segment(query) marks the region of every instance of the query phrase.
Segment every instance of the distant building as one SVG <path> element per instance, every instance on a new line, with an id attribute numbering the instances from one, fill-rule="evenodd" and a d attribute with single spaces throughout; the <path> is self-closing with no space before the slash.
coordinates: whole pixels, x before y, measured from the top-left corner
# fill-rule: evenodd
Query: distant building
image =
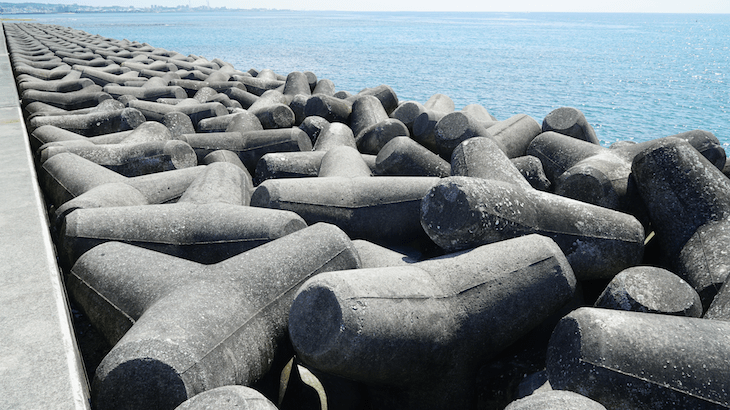
<path id="1" fill-rule="evenodd" d="M 63 13 L 100 13 L 113 12 L 117 13 L 140 12 L 190 12 L 235 10 L 237 9 L 228 9 L 225 7 L 211 8 L 208 1 L 206 6 L 192 7 L 188 5 L 182 5 L 171 7 L 152 5 L 142 8 L 118 6 L 107 6 L 103 7 L 93 6 L 87 6 L 75 4 L 70 5 L 60 4 L 30 3 L 8 3 L 0 2 L 0 14 L 40 14 Z"/>

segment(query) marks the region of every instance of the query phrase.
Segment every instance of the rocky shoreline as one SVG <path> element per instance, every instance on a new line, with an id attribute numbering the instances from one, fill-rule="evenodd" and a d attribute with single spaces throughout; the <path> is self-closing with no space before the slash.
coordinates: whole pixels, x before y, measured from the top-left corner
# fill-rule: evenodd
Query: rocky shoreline
<path id="1" fill-rule="evenodd" d="M 257 408 L 316 408 L 645 409 L 730 407 L 730 292 L 723 287 L 730 263 L 726 247 L 730 212 L 730 181 L 723 172 L 727 156 L 714 134 L 699 130 L 637 144 L 619 143 L 604 149 L 581 111 L 563 106 L 539 122 L 523 114 L 499 121 L 478 104 L 456 111 L 450 97 L 438 93 L 425 102 L 400 101 L 390 86 L 382 85 L 351 94 L 310 72 L 241 71 L 222 60 L 188 56 L 136 42 L 104 38 L 65 27 L 25 23 L 3 24 L 56 249 L 70 298 L 88 324 L 80 341 L 89 372 L 94 409 Z"/>

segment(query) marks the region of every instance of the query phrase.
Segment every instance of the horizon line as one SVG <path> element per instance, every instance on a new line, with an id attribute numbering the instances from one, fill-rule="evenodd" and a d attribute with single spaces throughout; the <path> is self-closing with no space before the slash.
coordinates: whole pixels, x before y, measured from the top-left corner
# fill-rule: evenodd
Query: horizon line
<path id="1" fill-rule="evenodd" d="M 349 10 L 327 9 L 290 9 L 268 8 L 259 7 L 257 8 L 229 8 L 225 6 L 215 7 L 197 6 L 199 7 L 189 7 L 190 10 L 203 9 L 199 11 L 205 11 L 206 8 L 212 11 L 220 10 L 233 11 L 251 11 L 298 12 L 346 12 L 369 13 L 535 13 L 556 14 L 560 13 L 575 14 L 673 14 L 696 15 L 730 15 L 730 12 L 707 12 L 657 11 L 578 11 L 512 10 L 508 11 L 504 10 L 495 11 L 479 10 L 370 10 Z M 90 6 L 75 4 L 71 5 L 76 6 L 95 8 L 124 8 L 138 10 L 151 10 L 151 6 L 142 7 L 136 6 L 120 6 L 116 5 L 108 6 Z M 78 14 L 93 13 L 95 12 L 58 12 L 36 13 L 8 13 L 11 14 Z M 184 5 L 176 6 L 155 6 L 161 9 L 173 9 L 187 7 Z M 55 5 L 64 5 L 57 3 L 38 3 L 36 4 Z M 0 2 L 0 4 L 30 4 L 28 3 L 12 3 Z M 178 10 L 172 10 L 169 12 L 175 12 Z"/>

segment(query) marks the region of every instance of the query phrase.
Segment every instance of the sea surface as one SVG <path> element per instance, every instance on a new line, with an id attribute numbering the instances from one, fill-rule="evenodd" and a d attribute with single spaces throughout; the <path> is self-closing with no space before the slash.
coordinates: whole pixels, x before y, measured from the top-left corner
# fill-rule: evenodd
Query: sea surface
<path id="1" fill-rule="evenodd" d="M 401 101 L 412 100 L 424 103 L 435 92 L 452 97 L 458 109 L 469 104 L 481 104 L 500 120 L 516 114 L 528 114 L 540 122 L 553 109 L 568 105 L 582 110 L 605 146 L 620 140 L 642 141 L 699 128 L 714 133 L 726 147 L 730 147 L 730 15 L 698 14 L 500 13 L 281 11 L 277 10 L 180 13 L 118 13 L 35 15 L 5 15 L 1 18 L 33 18 L 36 22 L 62 25 L 111 38 L 134 40 L 181 53 L 221 59 L 242 70 L 268 68 L 285 75 L 292 71 L 309 71 L 333 81 L 338 89 L 353 92 L 382 84 L 391 85 Z"/>

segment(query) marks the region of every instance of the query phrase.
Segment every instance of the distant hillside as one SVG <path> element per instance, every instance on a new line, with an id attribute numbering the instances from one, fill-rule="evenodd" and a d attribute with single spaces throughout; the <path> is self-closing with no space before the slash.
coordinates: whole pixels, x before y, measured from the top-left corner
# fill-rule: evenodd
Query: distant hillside
<path id="1" fill-rule="evenodd" d="M 116 12 L 188 12 L 230 10 L 225 7 L 215 8 L 204 6 L 196 7 L 182 6 L 170 7 L 154 6 L 143 8 L 116 6 L 108 6 L 104 7 L 73 4 L 72 5 L 62 4 L 32 3 L 8 3 L 0 2 L 0 14 L 39 14 L 62 13 L 93 13 Z"/>

